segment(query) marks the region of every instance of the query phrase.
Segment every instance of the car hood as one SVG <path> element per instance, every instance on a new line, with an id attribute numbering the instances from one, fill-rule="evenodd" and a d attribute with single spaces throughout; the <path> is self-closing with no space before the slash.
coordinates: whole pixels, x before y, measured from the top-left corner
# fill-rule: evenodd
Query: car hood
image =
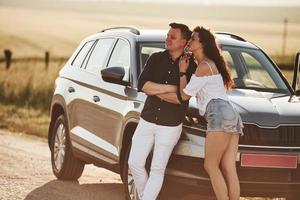
<path id="1" fill-rule="evenodd" d="M 299 97 L 293 97 L 291 102 L 291 96 L 275 93 L 255 91 L 256 90 L 236 89 L 229 94 L 229 96 L 233 105 L 237 110 L 240 114 L 244 123 L 248 123 L 255 124 L 262 127 L 277 127 L 280 125 L 291 125 L 295 124 L 300 125 L 300 102 Z M 192 99 L 190 102 L 190 111 L 195 113 L 196 105 L 196 100 Z"/>

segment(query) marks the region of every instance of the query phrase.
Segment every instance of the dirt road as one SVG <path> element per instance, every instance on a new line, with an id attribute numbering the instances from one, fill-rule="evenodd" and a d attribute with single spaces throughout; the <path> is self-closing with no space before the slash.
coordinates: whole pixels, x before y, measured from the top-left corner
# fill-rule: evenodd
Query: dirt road
<path id="1" fill-rule="evenodd" d="M 17 200 L 21 199 L 30 200 L 124 200 L 123 186 L 119 175 L 110 171 L 90 165 L 86 165 L 83 173 L 78 182 L 64 181 L 60 181 L 56 179 L 52 172 L 50 158 L 50 152 L 46 140 L 33 136 L 8 132 L 0 129 L 0 200 Z M 190 200 L 201 199 L 210 200 L 215 199 L 210 197 L 191 194 L 184 196 L 177 196 L 175 188 L 170 188 L 167 192 L 166 196 L 162 195 L 161 200 Z M 265 198 L 241 198 L 241 200 L 262 200 Z"/>
<path id="2" fill-rule="evenodd" d="M 57 180 L 52 173 L 50 158 L 50 152 L 47 145 L 46 140 L 30 136 L 12 133 L 4 131 L 0 131 L 0 200 L 13 200 L 17 199 L 34 200 L 97 200 L 123 200 L 123 188 L 120 177 L 119 175 L 104 169 L 95 167 L 90 165 L 86 166 L 83 174 L 77 182 L 69 182 Z"/>
<path id="3" fill-rule="evenodd" d="M 78 182 L 64 181 L 60 181 L 56 179 L 52 172 L 50 158 L 50 151 L 46 140 L 38 137 L 4 131 L 0 130 L 0 200 L 15 200 L 19 199 L 32 200 L 124 200 L 123 186 L 119 175 L 110 171 L 90 165 L 86 165 L 83 173 Z M 186 200 L 199 199 L 199 196 L 195 196 L 191 194 L 187 196 L 181 197 L 175 195 L 173 188 L 165 197 L 163 194 L 161 200 L 171 199 L 174 200 L 182 199 Z M 200 197 L 200 199 L 211 199 L 206 197 Z"/>

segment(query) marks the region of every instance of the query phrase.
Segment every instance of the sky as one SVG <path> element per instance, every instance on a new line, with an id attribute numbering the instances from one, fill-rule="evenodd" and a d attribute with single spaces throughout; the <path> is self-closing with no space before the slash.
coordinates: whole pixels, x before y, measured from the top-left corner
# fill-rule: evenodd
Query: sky
<path id="1" fill-rule="evenodd" d="M 162 3 L 169 4 L 167 3 L 178 4 L 192 4 L 213 5 L 243 5 L 247 6 L 251 5 L 256 6 L 300 6 L 300 0 L 67 0 L 70 1 L 90 1 L 117 2 L 130 2 L 145 3 L 143 2 L 152 3 Z"/>

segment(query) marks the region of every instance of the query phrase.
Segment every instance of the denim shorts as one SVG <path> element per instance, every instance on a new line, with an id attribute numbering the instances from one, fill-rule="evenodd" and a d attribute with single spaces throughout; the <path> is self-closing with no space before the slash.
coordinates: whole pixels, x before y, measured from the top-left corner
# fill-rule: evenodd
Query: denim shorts
<path id="1" fill-rule="evenodd" d="M 229 102 L 222 99 L 212 99 L 207 105 L 205 116 L 205 117 L 207 121 L 207 130 L 208 132 L 215 131 L 220 131 L 230 133 L 237 133 L 243 135 L 243 134 L 242 130 L 243 126 L 241 118 L 239 114 L 233 107 Z"/>

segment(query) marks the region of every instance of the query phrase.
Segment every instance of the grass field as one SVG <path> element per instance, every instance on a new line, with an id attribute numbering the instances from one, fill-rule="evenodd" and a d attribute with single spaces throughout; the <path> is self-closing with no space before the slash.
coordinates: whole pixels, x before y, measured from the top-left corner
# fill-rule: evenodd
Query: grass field
<path id="1" fill-rule="evenodd" d="M 63 66 L 63 61 L 50 62 L 48 69 L 46 71 L 44 62 L 30 60 L 21 62 L 13 63 L 9 70 L 4 70 L 4 63 L 0 63 L 0 128 L 12 131 L 20 132 L 46 137 L 50 120 L 49 115 L 49 110 L 54 88 L 54 82 L 59 70 Z"/>
<path id="2" fill-rule="evenodd" d="M 286 55 L 292 56 L 300 47 L 300 7 L 241 7 L 190 5 L 180 6 L 180 5 L 129 3 L 116 3 L 85 1 L 47 0 L 28 0 L 24 1 L 16 0 L 0 0 L 0 53 L 6 48 L 12 49 L 15 57 L 34 56 L 38 57 L 43 56 L 45 50 L 49 50 L 53 56 L 63 56 L 68 57 L 74 49 L 85 36 L 95 33 L 104 28 L 120 25 L 132 25 L 139 28 L 152 29 L 168 29 L 168 24 L 173 21 L 186 23 L 191 27 L 198 25 L 202 25 L 207 26 L 214 30 L 221 31 L 232 32 L 240 35 L 260 46 L 268 53 L 279 59 L 282 53 L 282 48 L 283 22 L 284 18 L 288 19 L 286 46 Z"/>

